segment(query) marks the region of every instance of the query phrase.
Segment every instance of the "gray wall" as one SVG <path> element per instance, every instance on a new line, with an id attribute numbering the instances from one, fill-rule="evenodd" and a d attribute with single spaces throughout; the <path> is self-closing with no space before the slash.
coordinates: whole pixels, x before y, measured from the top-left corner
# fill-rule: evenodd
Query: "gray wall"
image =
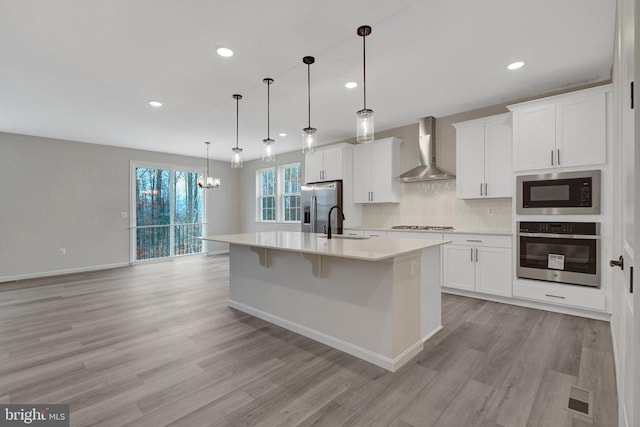
<path id="1" fill-rule="evenodd" d="M 130 161 L 143 161 L 204 168 L 204 159 L 153 152 L 5 133 L 0 133 L 0 222 L 1 226 L 0 247 L 0 280 L 41 275 L 125 264 L 130 261 L 129 219 L 122 219 L 121 212 L 130 213 Z M 240 210 L 239 199 L 238 172 L 230 169 L 228 163 L 212 161 L 212 175 L 222 178 L 222 188 L 207 190 L 207 220 L 209 224 L 208 234 L 237 233 L 239 225 L 235 213 Z M 225 245 L 212 245 L 208 251 L 225 250 Z M 60 248 L 66 248 L 66 255 L 60 255 Z"/>
<path id="2" fill-rule="evenodd" d="M 276 159 L 275 163 L 266 163 L 259 159 L 247 162 L 245 162 L 239 176 L 240 186 L 242 190 L 239 194 L 239 208 L 237 212 L 239 216 L 241 232 L 252 232 L 278 230 L 289 231 L 300 231 L 300 224 L 294 224 L 261 223 L 256 221 L 256 194 L 255 181 L 256 171 L 264 168 L 294 163 L 300 163 L 301 167 L 301 176 L 304 176 L 304 156 L 300 150 L 290 152 L 276 155 Z"/>

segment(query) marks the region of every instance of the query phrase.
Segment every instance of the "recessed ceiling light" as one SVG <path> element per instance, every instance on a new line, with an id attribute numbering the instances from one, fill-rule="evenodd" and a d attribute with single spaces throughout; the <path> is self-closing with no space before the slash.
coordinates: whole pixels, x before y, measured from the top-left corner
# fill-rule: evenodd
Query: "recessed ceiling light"
<path id="1" fill-rule="evenodd" d="M 148 104 L 153 107 L 157 108 L 162 107 L 163 103 L 159 101 L 154 100 L 150 100 L 149 102 L 148 100 Z"/>
<path id="2" fill-rule="evenodd" d="M 359 85 L 358 84 L 357 82 L 347 82 L 345 85 L 346 88 L 351 89 L 355 88 Z"/>
<path id="3" fill-rule="evenodd" d="M 281 137 L 286 137 L 288 134 L 285 132 L 280 132 L 279 135 Z"/>
<path id="4" fill-rule="evenodd" d="M 520 61 L 516 61 L 518 62 L 514 62 L 508 65 L 507 68 L 510 70 L 515 70 L 521 68 L 524 64 L 524 62 Z"/>
<path id="5" fill-rule="evenodd" d="M 232 50 L 228 48 L 222 47 L 221 47 L 217 49 L 218 56 L 219 55 L 223 57 L 230 57 L 234 54 Z"/>

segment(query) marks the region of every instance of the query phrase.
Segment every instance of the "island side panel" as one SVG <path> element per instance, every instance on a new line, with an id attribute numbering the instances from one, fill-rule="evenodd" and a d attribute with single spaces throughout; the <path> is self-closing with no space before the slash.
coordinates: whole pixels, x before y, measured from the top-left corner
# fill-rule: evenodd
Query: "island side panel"
<path id="1" fill-rule="evenodd" d="M 400 273 L 393 260 L 375 262 L 326 256 L 322 256 L 321 267 L 322 277 L 312 276 L 312 262 L 300 253 L 268 249 L 266 267 L 259 266 L 259 256 L 248 247 L 231 244 L 230 265 L 230 305 L 237 308 L 327 344 L 388 369 L 394 370 L 393 361 L 407 349 L 400 349 L 406 343 L 421 344 L 419 316 L 415 319 L 419 306 L 404 317 L 414 318 L 415 327 L 406 327 L 406 321 L 397 310 L 413 306 L 406 300 L 420 301 L 420 276 L 415 278 L 416 285 L 408 288 L 394 288 L 395 275 Z M 394 343 L 394 334 L 403 333 L 403 339 Z"/>
<path id="2" fill-rule="evenodd" d="M 441 246 L 423 249 L 421 256 L 421 270 L 420 274 L 421 278 L 421 309 L 422 327 L 421 336 L 424 342 L 437 332 L 442 329 L 441 302 L 441 284 L 442 280 L 441 275 Z"/>

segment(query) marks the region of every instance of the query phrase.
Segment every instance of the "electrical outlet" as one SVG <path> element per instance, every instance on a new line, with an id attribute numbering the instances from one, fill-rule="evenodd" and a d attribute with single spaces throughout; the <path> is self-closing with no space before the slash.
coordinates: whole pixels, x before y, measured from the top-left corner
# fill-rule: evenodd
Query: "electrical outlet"
<path id="1" fill-rule="evenodd" d="M 65 256 L 66 254 L 66 248 L 61 248 L 59 249 L 60 253 L 61 256 Z"/>
<path id="2" fill-rule="evenodd" d="M 123 219 L 127 219 L 128 217 L 128 213 L 126 212 L 121 212 L 121 218 Z"/>

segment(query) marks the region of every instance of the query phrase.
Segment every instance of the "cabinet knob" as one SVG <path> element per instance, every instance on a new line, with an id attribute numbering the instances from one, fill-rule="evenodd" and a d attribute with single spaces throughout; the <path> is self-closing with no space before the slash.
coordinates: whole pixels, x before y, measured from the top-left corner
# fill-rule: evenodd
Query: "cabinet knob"
<path id="1" fill-rule="evenodd" d="M 610 260 L 609 263 L 610 267 L 618 267 L 622 270 L 624 270 L 624 260 L 622 255 L 620 256 L 619 256 L 618 260 Z"/>

